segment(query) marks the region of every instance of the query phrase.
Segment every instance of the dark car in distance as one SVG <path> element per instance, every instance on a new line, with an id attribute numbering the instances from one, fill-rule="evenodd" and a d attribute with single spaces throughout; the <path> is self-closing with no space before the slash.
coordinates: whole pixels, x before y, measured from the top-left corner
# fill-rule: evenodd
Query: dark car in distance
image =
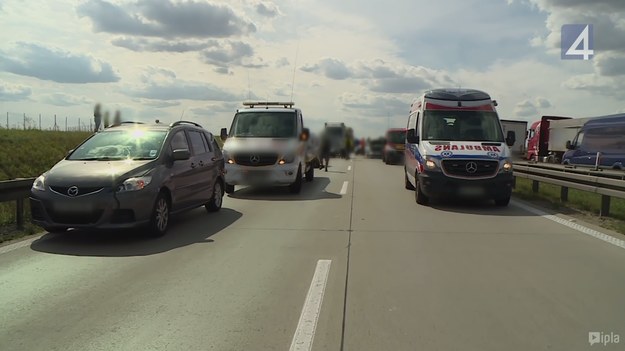
<path id="1" fill-rule="evenodd" d="M 161 124 L 145 124 L 138 122 L 124 122 L 94 134 L 68 153 L 66 157 L 34 181 L 30 194 L 32 221 L 49 232 L 63 232 L 70 228 L 99 229 L 114 229 L 146 227 L 153 236 L 161 236 L 168 230 L 170 215 L 205 205 L 209 213 L 221 209 L 224 192 L 224 157 L 213 135 L 195 122 L 179 121 L 169 125 Z"/>

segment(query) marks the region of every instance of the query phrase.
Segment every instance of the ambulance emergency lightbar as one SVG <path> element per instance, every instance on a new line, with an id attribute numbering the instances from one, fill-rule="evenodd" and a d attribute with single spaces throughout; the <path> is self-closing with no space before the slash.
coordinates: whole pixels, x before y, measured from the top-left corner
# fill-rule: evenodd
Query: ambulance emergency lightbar
<path id="1" fill-rule="evenodd" d="M 294 104 L 294 102 L 264 102 L 260 101 L 258 102 L 243 102 L 243 105 L 252 108 L 258 105 L 259 106 L 264 106 L 268 108 L 270 106 L 282 106 L 285 108 L 292 108 Z"/>

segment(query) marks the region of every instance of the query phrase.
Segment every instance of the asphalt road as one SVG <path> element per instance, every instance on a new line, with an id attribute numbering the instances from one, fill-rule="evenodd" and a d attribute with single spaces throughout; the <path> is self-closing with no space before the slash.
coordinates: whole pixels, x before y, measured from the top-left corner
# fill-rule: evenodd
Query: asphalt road
<path id="1" fill-rule="evenodd" d="M 46 234 L 31 242 L 0 248 L 0 350 L 294 350 L 298 349 L 335 350 L 625 350 L 625 249 L 524 209 L 515 203 L 500 209 L 489 203 L 434 202 L 430 208 L 416 205 L 413 192 L 403 189 L 402 166 L 385 165 L 379 160 L 333 160 L 329 173 L 317 171 L 314 183 L 305 183 L 301 195 L 290 195 L 286 189 L 263 190 L 244 188 L 225 198 L 223 211 L 210 215 L 200 208 L 177 217 L 166 238 L 147 239 L 133 232 Z M 589 345 L 589 332 L 603 341 L 619 342 Z"/>

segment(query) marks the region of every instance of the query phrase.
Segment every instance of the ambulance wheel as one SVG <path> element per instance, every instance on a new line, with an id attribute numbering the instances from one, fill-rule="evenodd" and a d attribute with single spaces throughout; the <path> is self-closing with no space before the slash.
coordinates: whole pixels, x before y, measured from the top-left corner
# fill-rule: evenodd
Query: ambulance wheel
<path id="1" fill-rule="evenodd" d="M 508 206 L 509 203 L 511 198 L 510 196 L 506 196 L 508 197 L 501 198 L 497 198 L 494 200 L 496 205 L 496 206 L 503 207 Z"/>
<path id="2" fill-rule="evenodd" d="M 415 190 L 415 188 L 409 180 L 407 176 L 406 170 L 405 172 L 404 170 L 405 182 L 405 188 L 409 190 Z"/>
<path id="3" fill-rule="evenodd" d="M 419 183 L 417 182 L 415 189 L 415 200 L 417 204 L 423 205 L 427 205 L 429 201 L 429 199 L 422 191 Z"/>

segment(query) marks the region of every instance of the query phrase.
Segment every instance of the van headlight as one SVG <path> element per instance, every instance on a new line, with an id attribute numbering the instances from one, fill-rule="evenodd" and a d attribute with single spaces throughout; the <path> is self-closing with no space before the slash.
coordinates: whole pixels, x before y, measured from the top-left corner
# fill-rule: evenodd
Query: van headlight
<path id="1" fill-rule="evenodd" d="M 226 164 L 235 164 L 234 157 L 231 157 L 228 152 L 224 150 L 225 151 L 222 151 L 223 156 Z"/>
<path id="2" fill-rule="evenodd" d="M 436 162 L 432 159 L 428 158 L 426 158 L 425 164 L 425 168 L 429 170 L 433 170 L 437 168 Z"/>
<path id="3" fill-rule="evenodd" d="M 502 169 L 505 172 L 511 172 L 513 169 L 513 164 L 509 160 L 505 160 L 503 164 Z"/>
<path id="4" fill-rule="evenodd" d="M 148 185 L 149 185 L 151 181 L 151 177 L 136 177 L 130 178 L 126 180 L 117 188 L 117 192 L 123 192 L 134 191 L 144 189 Z"/>
<path id="5" fill-rule="evenodd" d="M 295 154 L 291 153 L 290 153 L 283 156 L 279 159 L 278 164 L 282 165 L 294 162 L 295 158 Z"/>
<path id="6" fill-rule="evenodd" d="M 32 189 L 40 191 L 45 191 L 45 174 L 44 174 L 37 177 L 33 183 L 32 188 Z"/>

